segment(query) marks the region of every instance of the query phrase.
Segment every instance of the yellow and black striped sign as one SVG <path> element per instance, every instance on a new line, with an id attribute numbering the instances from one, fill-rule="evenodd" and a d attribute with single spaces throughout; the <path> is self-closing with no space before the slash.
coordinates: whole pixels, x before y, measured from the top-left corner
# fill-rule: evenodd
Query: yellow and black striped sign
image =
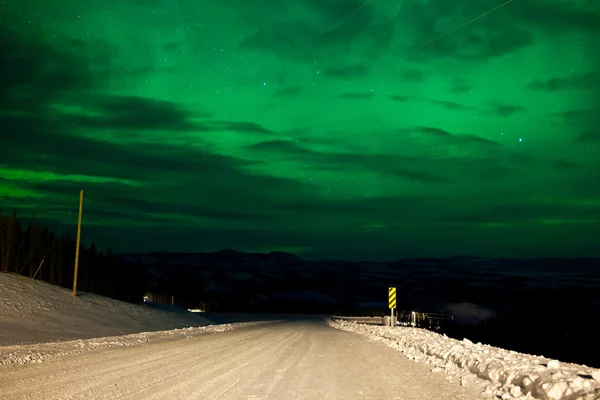
<path id="1" fill-rule="evenodd" d="M 389 308 L 391 309 L 396 308 L 396 288 L 394 287 L 389 287 L 388 292 L 388 298 Z"/>

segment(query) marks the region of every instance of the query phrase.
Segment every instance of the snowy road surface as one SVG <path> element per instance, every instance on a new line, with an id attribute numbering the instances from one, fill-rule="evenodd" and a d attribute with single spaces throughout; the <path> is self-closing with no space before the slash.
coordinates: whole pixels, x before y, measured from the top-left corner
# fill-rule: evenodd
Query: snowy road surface
<path id="1" fill-rule="evenodd" d="M 40 363 L 0 365 L 0 397 L 4 400 L 25 398 L 30 399 L 173 399 L 276 399 L 280 400 L 313 399 L 404 399 L 473 399 L 481 398 L 469 389 L 447 381 L 439 374 L 432 373 L 427 365 L 411 361 L 389 347 L 360 335 L 331 328 L 322 320 L 308 319 L 293 321 L 283 321 L 176 340 L 163 340 L 127 347 L 110 348 L 56 357 Z"/>

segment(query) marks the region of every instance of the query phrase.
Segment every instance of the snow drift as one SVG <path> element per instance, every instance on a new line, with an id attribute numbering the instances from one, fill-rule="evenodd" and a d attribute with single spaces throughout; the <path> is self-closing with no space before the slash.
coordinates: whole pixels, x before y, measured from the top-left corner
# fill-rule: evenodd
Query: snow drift
<path id="1" fill-rule="evenodd" d="M 466 339 L 459 341 L 421 328 L 376 326 L 361 324 L 354 321 L 330 320 L 329 324 L 335 328 L 365 335 L 375 340 L 379 340 L 403 353 L 409 359 L 428 363 L 434 366 L 433 372 L 446 371 L 449 380 L 458 379 L 463 386 L 471 384 L 480 386 L 485 396 L 492 396 L 503 399 L 517 399 L 572 400 L 577 399 L 600 400 L 600 371 L 582 365 L 566 364 L 540 356 L 527 355 L 479 343 L 475 344 Z"/>
<path id="2" fill-rule="evenodd" d="M 40 281 L 35 281 L 19 275 L 2 273 L 0 277 L 0 346 L 27 344 L 51 341 L 81 339 L 125 335 L 142 332 L 161 331 L 211 325 L 212 322 L 193 313 L 173 313 L 141 305 L 132 304 L 97 295 L 83 293 L 74 298 L 69 290 Z"/>

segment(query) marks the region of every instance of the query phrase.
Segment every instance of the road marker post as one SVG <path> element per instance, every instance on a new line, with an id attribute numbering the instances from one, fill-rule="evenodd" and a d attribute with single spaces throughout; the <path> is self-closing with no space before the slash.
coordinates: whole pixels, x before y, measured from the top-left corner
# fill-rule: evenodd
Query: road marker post
<path id="1" fill-rule="evenodd" d="M 396 287 L 389 287 L 388 290 L 388 305 L 391 311 L 390 326 L 394 326 L 394 310 L 396 307 Z"/>

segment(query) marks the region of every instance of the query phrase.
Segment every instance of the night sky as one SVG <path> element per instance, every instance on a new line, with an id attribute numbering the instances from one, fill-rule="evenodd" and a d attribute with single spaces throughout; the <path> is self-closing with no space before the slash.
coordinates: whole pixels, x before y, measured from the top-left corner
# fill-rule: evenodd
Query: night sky
<path id="1" fill-rule="evenodd" d="M 406 257 L 469 255 L 511 257 L 600 255 L 600 4 L 594 0 L 517 0 L 424 47 L 414 49 L 501 4 L 503 0 L 201 0 L 4 0 L 0 5 L 0 208 L 5 213 L 15 208 L 26 221 L 33 213 L 56 229 L 65 222 L 70 233 L 77 221 L 78 190 L 85 189 L 83 240 L 118 251 L 212 251 L 227 248 L 245 251 L 289 251 L 306 258 L 391 260 Z"/>

